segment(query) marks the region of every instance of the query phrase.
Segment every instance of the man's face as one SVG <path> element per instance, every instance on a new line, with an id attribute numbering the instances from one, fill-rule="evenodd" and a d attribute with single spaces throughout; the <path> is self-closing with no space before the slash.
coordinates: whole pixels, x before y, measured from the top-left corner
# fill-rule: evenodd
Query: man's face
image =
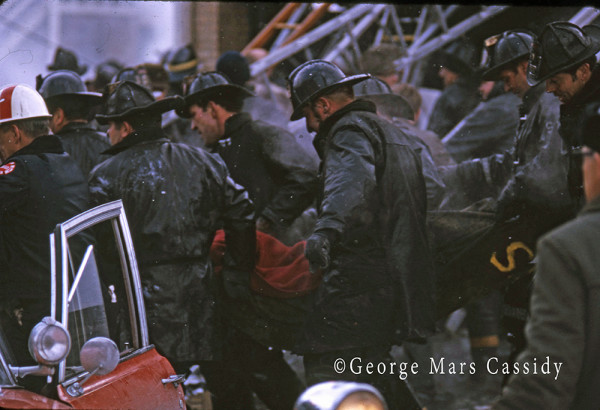
<path id="1" fill-rule="evenodd" d="M 321 124 L 326 118 L 324 105 L 320 101 L 316 101 L 318 102 L 312 104 L 310 103 L 303 108 L 303 113 L 306 119 L 306 127 L 309 132 L 318 132 Z"/>
<path id="2" fill-rule="evenodd" d="M 0 161 L 3 162 L 16 152 L 19 148 L 16 142 L 15 125 L 0 125 Z"/>
<path id="3" fill-rule="evenodd" d="M 451 85 L 457 81 L 459 76 L 458 74 L 442 66 L 439 71 L 438 74 L 442 79 L 444 84 L 444 87 L 447 87 Z"/>
<path id="4" fill-rule="evenodd" d="M 219 131 L 219 127 L 217 119 L 213 111 L 210 106 L 207 106 L 205 110 L 196 104 L 192 104 L 189 110 L 192 115 L 192 129 L 193 129 L 198 131 L 206 146 L 210 147 L 216 144 L 222 136 Z"/>
<path id="5" fill-rule="evenodd" d="M 588 202 L 600 195 L 600 155 L 585 145 L 582 149 L 582 161 L 583 183 L 586 199 Z"/>
<path id="6" fill-rule="evenodd" d="M 121 122 L 109 121 L 109 128 L 107 132 L 111 145 L 115 145 L 124 139 L 128 134 L 125 125 Z"/>
<path id="7" fill-rule="evenodd" d="M 521 98 L 523 98 L 530 87 L 527 81 L 527 65 L 519 64 L 516 69 L 516 71 L 511 69 L 505 69 L 501 71 L 499 75 L 499 79 L 504 82 L 504 88 L 506 92 L 511 92 Z"/>
<path id="8" fill-rule="evenodd" d="M 574 77 L 569 73 L 559 73 L 546 80 L 546 92 L 551 93 L 558 97 L 561 103 L 565 104 L 570 102 L 575 94 L 576 94 L 584 87 L 585 83 L 584 79 L 582 77 L 580 70 L 578 70 Z"/>

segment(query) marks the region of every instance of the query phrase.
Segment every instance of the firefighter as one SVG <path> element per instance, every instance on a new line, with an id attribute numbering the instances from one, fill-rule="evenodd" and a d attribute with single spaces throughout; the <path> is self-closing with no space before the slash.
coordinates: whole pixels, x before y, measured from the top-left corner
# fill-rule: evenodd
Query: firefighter
<path id="1" fill-rule="evenodd" d="M 13 352 L 18 365 L 36 364 L 27 350 L 27 342 L 31 329 L 45 316 L 50 315 L 50 257 L 48 237 L 56 225 L 88 209 L 89 202 L 87 182 L 79 167 L 64 150 L 59 138 L 50 134 L 49 123 L 51 117 L 41 95 L 28 86 L 20 84 L 5 87 L 0 90 L 0 201 L 0 272 L 1 277 L 0 298 L 2 309 L 0 313 L 1 326 L 13 341 Z"/>
<path id="2" fill-rule="evenodd" d="M 59 137 L 65 149 L 76 161 L 86 177 L 94 166 L 103 159 L 100 154 L 111 146 L 105 134 L 93 128 L 89 123 L 90 113 L 96 106 L 101 104 L 101 94 L 93 92 L 88 92 L 83 80 L 74 72 L 66 70 L 59 70 L 51 73 L 43 79 L 38 75 L 38 91 L 44 98 L 49 111 L 51 113 L 50 128 L 53 133 Z"/>
<path id="3" fill-rule="evenodd" d="M 381 391 L 390 405 L 407 408 L 415 404 L 412 396 L 399 393 L 403 386 L 397 378 L 388 375 L 356 374 L 333 363 L 349 363 L 355 356 L 366 362 L 389 363 L 389 346 L 413 338 L 423 338 L 434 330 L 433 273 L 427 235 L 425 230 L 426 190 L 418 155 L 404 141 L 396 127 L 376 115 L 376 108 L 371 101 L 354 100 L 353 85 L 366 79 L 369 75 L 346 76 L 337 66 L 323 60 L 311 60 L 297 67 L 288 78 L 294 110 L 291 120 L 306 117 L 308 130 L 317 132 L 314 143 L 321 160 L 318 218 L 315 230 L 306 243 L 306 254 L 311 272 L 323 274 L 323 281 L 316 294 L 316 301 L 295 349 L 303 354 L 308 385 L 327 380 L 352 380 L 372 383 Z"/>
<path id="4" fill-rule="evenodd" d="M 201 149 L 170 141 L 161 129 L 161 113 L 179 106 L 181 97 L 169 97 L 156 101 L 149 90 L 136 83 L 124 81 L 107 88 L 104 113 L 96 116 L 101 123 L 108 123 L 112 147 L 106 153 L 111 157 L 94 168 L 90 177 L 91 203 L 98 204 L 121 198 L 126 209 L 141 273 L 151 341 L 170 360 L 177 372 L 183 372 L 199 361 L 217 405 L 220 400 L 235 399 L 227 389 L 222 349 L 228 346 L 221 329 L 218 290 L 221 282 L 228 292 L 228 281 L 215 282 L 208 253 L 216 230 L 225 228 L 227 248 L 222 276 L 248 276 L 254 267 L 256 240 L 254 224 L 254 209 L 246 191 L 229 177 L 226 165 L 218 158 Z"/>
<path id="5" fill-rule="evenodd" d="M 465 39 L 459 39 L 444 48 L 441 52 L 441 65 L 438 75 L 443 79 L 444 89 L 434 106 L 428 124 L 428 129 L 434 132 L 440 137 L 445 135 L 461 120 L 476 107 L 480 100 L 478 92 L 479 82 L 475 75 L 475 69 L 479 61 L 477 50 L 471 42 Z"/>
<path id="6" fill-rule="evenodd" d="M 245 88 L 231 82 L 222 74 L 215 71 L 197 75 L 186 94 L 184 107 L 176 112 L 181 116 L 192 119 L 194 129 L 198 130 L 207 148 L 221 156 L 227 165 L 234 180 L 247 189 L 256 208 L 258 229 L 269 234 L 290 245 L 305 238 L 289 237 L 289 227 L 313 201 L 317 178 L 317 163 L 304 150 L 293 136 L 285 130 L 251 118 L 250 114 L 242 111 L 244 99 L 252 94 Z"/>
<path id="7" fill-rule="evenodd" d="M 167 55 L 164 67 L 168 75 L 168 96 L 183 96 L 184 79 L 195 75 L 202 66 L 199 61 L 195 50 L 192 44 L 187 45 L 171 50 Z M 202 139 L 198 138 L 197 132 L 193 132 L 191 123 L 188 119 L 177 116 L 174 111 L 168 111 L 163 117 L 163 128 L 166 134 L 175 142 L 181 142 L 198 147 L 204 147 Z"/>
<path id="8" fill-rule="evenodd" d="M 600 333 L 600 316 L 597 308 L 600 296 L 597 291 L 600 278 L 598 267 L 599 259 L 597 249 L 600 227 L 600 100 L 596 99 L 581 111 L 581 142 L 584 147 L 572 151 L 570 155 L 580 157 L 586 204 L 575 219 L 559 227 L 542 237 L 538 244 L 538 263 L 531 301 L 531 312 L 526 329 L 527 348 L 519 357 L 514 372 L 500 399 L 493 407 L 497 410 L 547 408 L 584 410 L 600 408 L 600 399 L 597 389 L 597 381 L 600 376 L 600 360 L 597 353 Z M 525 374 L 525 366 L 529 366 L 530 373 Z M 545 363 L 549 364 L 547 369 L 542 368 Z"/>
<path id="9" fill-rule="evenodd" d="M 569 152 L 582 146 L 582 123 L 583 109 L 589 102 L 597 100 L 600 95 L 600 68 L 596 63 L 596 54 L 600 49 L 600 27 L 592 25 L 581 28 L 571 23 L 565 22 L 552 22 L 545 27 L 535 45 L 528 72 L 528 77 L 532 84 L 537 84 L 541 87 L 545 86 L 546 92 L 554 94 L 560 101 L 560 127 L 559 132 Z M 579 161 L 574 160 L 569 162 L 569 185 L 572 195 L 578 199 L 581 207 L 583 200 L 583 191 L 581 170 Z"/>

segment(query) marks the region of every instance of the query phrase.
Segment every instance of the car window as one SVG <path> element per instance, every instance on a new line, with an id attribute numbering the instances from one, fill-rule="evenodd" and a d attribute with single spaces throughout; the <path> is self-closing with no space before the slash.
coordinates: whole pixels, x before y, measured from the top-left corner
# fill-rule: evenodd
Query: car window
<path id="1" fill-rule="evenodd" d="M 67 368 L 76 367 L 80 365 L 79 359 L 80 349 L 86 341 L 99 336 L 110 337 L 108 327 L 108 319 L 103 297 L 103 292 L 95 257 L 93 245 L 89 245 L 85 253 L 82 261 L 77 271 L 71 270 L 71 285 L 68 296 L 68 329 L 71 336 L 72 348 L 67 360 Z"/>
<path id="2" fill-rule="evenodd" d="M 83 230 L 66 239 L 68 259 L 67 267 L 68 277 L 68 291 L 64 296 L 67 302 L 67 327 L 71 336 L 71 350 L 64 366 L 63 380 L 83 371 L 79 358 L 81 349 L 85 342 L 95 337 L 102 336 L 112 339 L 117 345 L 122 357 L 137 346 L 133 338 L 137 331 L 135 327 L 135 306 L 129 302 L 128 293 L 132 287 L 128 283 L 127 269 L 122 262 L 124 256 L 120 241 L 120 230 L 110 221 L 105 221 Z"/>

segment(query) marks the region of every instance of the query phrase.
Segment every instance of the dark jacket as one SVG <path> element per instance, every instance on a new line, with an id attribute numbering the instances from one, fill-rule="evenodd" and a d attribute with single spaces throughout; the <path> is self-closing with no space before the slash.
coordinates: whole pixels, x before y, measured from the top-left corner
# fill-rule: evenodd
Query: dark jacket
<path id="1" fill-rule="evenodd" d="M 225 267 L 248 273 L 254 267 L 255 236 L 253 207 L 245 191 L 228 176 L 227 168 L 220 159 L 201 149 L 168 141 L 159 129 L 136 131 L 105 152 L 112 157 L 95 167 L 90 176 L 90 188 L 92 203 L 97 204 L 122 198 L 127 215 L 139 264 L 152 341 L 172 361 L 212 359 L 217 354 L 215 297 L 211 289 L 213 285 L 209 251 L 216 229 L 225 228 L 228 253 L 225 259 Z"/>
<path id="2" fill-rule="evenodd" d="M 60 139 L 66 152 L 77 162 L 86 178 L 92 168 L 104 159 L 100 154 L 109 148 L 110 144 L 106 134 L 99 131 L 93 128 L 88 124 L 72 122 L 66 125 L 56 134 Z"/>
<path id="3" fill-rule="evenodd" d="M 568 163 L 568 156 L 558 132 L 559 123 L 559 102 L 557 98 L 544 92 L 544 83 L 528 90 L 528 102 L 537 97 L 518 132 L 514 149 L 509 152 L 471 161 L 466 161 L 454 167 L 446 168 L 442 173 L 447 186 L 447 192 L 455 191 L 465 196 L 455 202 L 465 206 L 488 196 L 496 198 L 498 203 L 497 217 L 499 221 L 505 221 L 517 215 L 530 220 L 533 225 L 537 225 L 540 234 L 575 216 L 576 208 L 574 200 L 569 193 L 567 177 Z"/>
<path id="4" fill-rule="evenodd" d="M 331 261 L 330 268 L 324 273 L 323 282 L 318 291 L 315 308 L 309 315 L 298 349 L 303 352 L 318 352 L 376 345 L 388 345 L 394 340 L 404 340 L 408 337 L 421 336 L 434 329 L 434 298 L 431 260 L 425 228 L 426 194 L 419 156 L 406 143 L 406 138 L 397 127 L 377 116 L 375 105 L 370 102 L 358 100 L 336 112 L 323 123 L 315 139 L 315 146 L 321 158 L 321 192 L 318 218 L 315 232 L 322 232 L 332 238 Z"/>
<path id="5" fill-rule="evenodd" d="M 476 108 L 456 125 L 442 140 L 448 150 L 454 159 L 459 162 L 475 158 L 483 158 L 495 154 L 500 154 L 511 149 L 515 141 L 515 137 L 519 124 L 519 111 L 520 99 L 514 93 L 503 93 L 479 104 Z"/>
<path id="6" fill-rule="evenodd" d="M 477 106 L 480 101 L 478 89 L 479 83 L 471 80 L 465 76 L 460 76 L 458 80 L 444 89 L 442 93 L 436 102 L 430 117 L 428 125 L 428 129 L 440 136 L 446 135 L 451 129 Z"/>
<path id="7" fill-rule="evenodd" d="M 47 300 L 49 308 L 50 290 L 50 259 L 49 234 L 53 232 L 55 226 L 88 209 L 88 190 L 86 181 L 80 169 L 70 156 L 65 152 L 60 141 L 55 135 L 37 137 L 32 143 L 18 151 L 5 161 L 0 168 L 0 269 L 3 278 L 0 290 L 0 299 L 17 298 Z"/>
<path id="8" fill-rule="evenodd" d="M 597 245 L 600 240 L 600 197 L 585 206 L 578 218 L 545 235 L 538 244 L 538 262 L 531 301 L 531 314 L 526 329 L 528 347 L 518 358 L 519 363 L 529 362 L 531 372 L 533 360 L 537 358 L 538 374 L 522 374 L 513 376 L 494 409 L 565 409 L 590 410 L 600 408 L 600 398 L 597 387 L 600 376 L 600 314 L 598 307 L 600 303 L 600 273 L 598 269 L 600 261 Z M 547 356 L 550 361 L 550 374 L 546 375 L 539 373 L 541 364 L 546 361 Z M 557 378 L 553 362 L 563 363 Z"/>
<path id="9" fill-rule="evenodd" d="M 444 195 L 445 185 L 438 173 L 437 168 L 437 164 L 430 148 L 426 141 L 421 138 L 422 133 L 427 133 L 432 134 L 431 132 L 420 130 L 403 119 L 394 118 L 393 122 L 402 132 L 400 135 L 407 137 L 407 145 L 412 149 L 420 156 L 423 174 L 425 181 L 427 193 L 427 209 L 436 209 Z M 434 134 L 435 141 L 439 144 L 442 144 Z"/>
<path id="10" fill-rule="evenodd" d="M 225 134 L 214 149 L 225 161 L 234 181 L 246 188 L 255 206 L 257 216 L 262 216 L 274 223 L 287 226 L 297 218 L 313 201 L 317 178 L 317 165 L 311 156 L 307 155 L 302 147 L 290 133 L 261 121 L 252 120 L 250 114 L 243 112 L 234 115 L 225 122 Z"/>
<path id="11" fill-rule="evenodd" d="M 600 100 L 600 64 L 592 72 L 591 78 L 579 92 L 567 103 L 560 106 L 560 127 L 559 132 L 565 143 L 569 152 L 574 148 L 582 145 L 583 138 L 582 136 L 584 107 L 591 102 Z M 581 170 L 580 161 L 571 161 L 569 165 L 569 182 L 572 195 L 578 198 L 580 203 L 583 204 L 583 179 Z"/>

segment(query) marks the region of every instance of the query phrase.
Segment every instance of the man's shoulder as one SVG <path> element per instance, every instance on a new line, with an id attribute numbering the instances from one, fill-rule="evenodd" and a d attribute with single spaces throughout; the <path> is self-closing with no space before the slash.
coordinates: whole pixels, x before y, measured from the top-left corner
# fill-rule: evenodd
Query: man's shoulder
<path id="1" fill-rule="evenodd" d="M 540 244 L 544 244 L 553 243 L 558 245 L 562 248 L 578 248 L 581 240 L 595 239 L 595 241 L 600 241 L 600 211 L 584 213 L 547 233 L 540 238 Z"/>

